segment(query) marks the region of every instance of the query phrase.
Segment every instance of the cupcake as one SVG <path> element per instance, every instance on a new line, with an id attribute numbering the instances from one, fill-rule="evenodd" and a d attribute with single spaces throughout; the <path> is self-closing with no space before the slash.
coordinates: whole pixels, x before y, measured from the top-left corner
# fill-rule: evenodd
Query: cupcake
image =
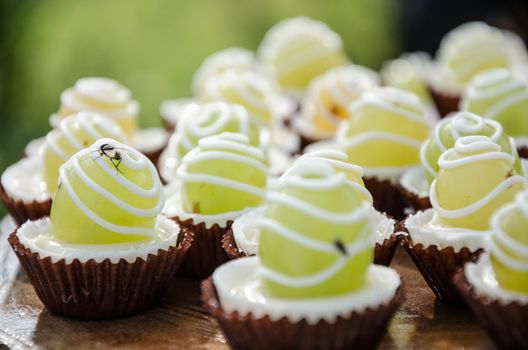
<path id="1" fill-rule="evenodd" d="M 297 17 L 283 20 L 268 30 L 258 48 L 258 58 L 264 72 L 279 85 L 282 90 L 298 97 L 302 96 L 312 79 L 326 72 L 327 70 L 347 64 L 348 60 L 345 54 L 340 36 L 325 24 L 306 17 Z"/>
<path id="2" fill-rule="evenodd" d="M 277 92 L 275 86 L 262 76 L 250 71 L 227 70 L 223 72 L 211 77 L 206 81 L 204 94 L 202 98 L 205 102 L 220 101 L 241 105 L 246 109 L 250 118 L 251 122 L 266 130 L 270 135 L 270 146 L 278 151 L 283 151 L 286 155 L 297 154 L 300 149 L 300 141 L 296 134 L 291 133 L 284 125 L 284 116 L 279 114 L 282 113 L 283 104 L 277 102 L 280 97 Z"/>
<path id="3" fill-rule="evenodd" d="M 502 151 L 501 146 L 485 136 L 463 136 L 455 142 L 454 147 L 442 153 L 438 161 L 439 171 L 430 188 L 430 198 L 432 209 L 416 213 L 405 220 L 405 226 L 409 234 L 404 240 L 404 246 L 430 287 L 440 300 L 454 304 L 464 304 L 463 299 L 451 282 L 454 272 L 467 262 L 474 261 L 486 247 L 486 242 L 490 232 L 489 221 L 491 215 L 497 208 L 514 199 L 515 195 L 527 187 L 528 182 L 524 176 L 519 175 L 515 167 L 515 159 L 512 155 Z"/>
<path id="4" fill-rule="evenodd" d="M 224 236 L 222 242 L 223 247 L 231 258 L 256 255 L 258 252 L 258 242 L 260 234 L 260 230 L 255 227 L 255 223 L 262 218 L 266 211 L 266 207 L 259 207 L 248 212 L 234 220 L 231 230 L 228 230 Z M 324 162 L 329 164 L 338 172 L 342 172 L 346 174 L 351 186 L 355 189 L 359 197 L 366 201 L 372 206 L 372 197 L 363 184 L 361 168 L 347 162 L 347 157 L 345 153 L 335 150 L 322 150 L 302 155 L 294 164 L 291 169 L 284 174 L 282 178 L 289 176 L 296 168 L 296 163 L 310 161 Z M 369 215 L 372 222 L 375 235 L 375 248 L 374 261 L 376 264 L 389 265 L 391 261 L 396 248 L 400 242 L 400 237 L 393 235 L 395 221 L 371 208 Z"/>
<path id="5" fill-rule="evenodd" d="M 268 206 L 265 213 L 255 224 L 262 229 L 259 239 L 260 256 L 240 258 L 219 267 L 210 278 L 202 282 L 202 298 L 209 311 L 216 317 L 230 344 L 234 349 L 291 348 L 377 348 L 388 323 L 403 297 L 399 275 L 393 269 L 372 264 L 374 237 L 373 228 L 369 220 L 370 205 L 361 197 L 344 172 L 338 172 L 327 160 L 303 159 L 295 164 L 294 168 L 284 176 L 281 190 L 268 194 Z"/>
<path id="6" fill-rule="evenodd" d="M 184 235 L 175 222 L 159 214 L 163 208 L 164 200 L 161 184 L 154 165 L 142 154 L 129 147 L 110 139 L 102 139 L 76 154 L 60 168 L 60 183 L 53 202 L 50 217 L 25 223 L 9 236 L 8 240 L 35 289 L 39 298 L 48 309 L 57 315 L 79 319 L 106 319 L 130 316 L 143 311 L 159 303 L 174 275 L 192 239 Z"/>
<path id="7" fill-rule="evenodd" d="M 492 340 L 502 349 L 528 349 L 528 236 L 525 231 L 528 224 L 528 193 L 524 192 L 518 195 L 516 201 L 499 210 L 492 218 L 492 232 L 490 241 L 489 254 L 483 254 L 476 263 L 469 263 L 455 277 L 455 283 L 470 307 L 488 333 Z"/>
<path id="8" fill-rule="evenodd" d="M 340 124 L 336 139 L 337 147 L 347 153 L 349 162 L 363 167 L 365 185 L 374 198 L 374 207 L 379 211 L 387 213 L 397 219 L 403 218 L 406 204 L 398 188 L 399 179 L 405 171 L 419 164 L 419 150 L 422 142 L 428 137 L 431 124 L 426 109 L 417 96 L 409 92 L 390 87 L 383 87 L 370 89 L 351 105 L 350 114 L 354 116 Z"/>
<path id="9" fill-rule="evenodd" d="M 177 176 L 181 187 L 168 200 L 164 212 L 185 229 L 194 234 L 194 242 L 182 265 L 182 274 L 189 277 L 202 278 L 209 276 L 217 266 L 227 261 L 228 257 L 221 245 L 222 237 L 231 226 L 233 221 L 251 207 L 260 206 L 265 196 L 267 181 L 267 169 L 264 152 L 252 145 L 248 136 L 240 133 L 225 132 L 218 135 L 202 138 L 198 141 L 198 145 L 183 157 L 177 171 Z"/>
<path id="10" fill-rule="evenodd" d="M 516 144 L 520 155 L 524 158 L 528 158 L 528 122 L 525 117 L 525 111 L 528 110 L 528 85 L 514 75 L 510 70 L 500 68 L 483 71 L 472 80 L 464 91 L 460 105 L 460 108 L 480 115 L 486 118 L 495 120 L 503 126 L 505 132 L 515 138 Z"/>
<path id="11" fill-rule="evenodd" d="M 74 154 L 92 144 L 96 141 L 103 138 L 112 138 L 122 142 L 127 139 L 120 127 L 109 118 L 89 112 L 82 112 L 61 120 L 58 127 L 47 134 L 44 145 L 40 147 L 40 153 L 22 159 L 9 167 L 1 176 L 0 198 L 10 213 L 20 225 L 29 219 L 34 220 L 48 216 L 50 213 L 52 197 L 56 190 L 59 176 L 59 167 Z"/>
<path id="12" fill-rule="evenodd" d="M 433 68 L 431 72 L 429 84 L 432 95 L 441 116 L 457 110 L 460 98 L 465 88 L 472 78 L 482 71 L 493 68 L 511 68 L 516 69 L 526 58 L 526 49 L 521 39 L 512 33 L 492 27 L 482 22 L 470 22 L 457 27 L 444 36 L 437 51 Z"/>
<path id="13" fill-rule="evenodd" d="M 401 190 L 403 195 L 408 200 L 408 206 L 414 211 L 424 210 L 430 208 L 429 193 L 430 186 L 437 174 L 439 169 L 438 160 L 442 153 L 453 147 L 456 141 L 462 136 L 480 135 L 489 137 L 492 141 L 500 145 L 502 151 L 510 155 L 515 159 L 515 163 L 514 167 L 518 174 L 525 174 L 515 147 L 513 139 L 503 132 L 501 124 L 489 119 L 482 118 L 475 114 L 467 112 L 456 112 L 444 118 L 436 125 L 433 133 L 423 144 L 420 153 L 421 166 L 416 167 L 409 170 L 404 173 L 400 181 Z"/>
<path id="14" fill-rule="evenodd" d="M 200 103 L 199 98 L 187 97 L 163 101 L 160 106 L 159 112 L 161 117 L 162 122 L 165 127 L 169 132 L 173 132 L 177 127 L 178 123 L 185 113 L 185 110 L 189 107 Z"/>
<path id="15" fill-rule="evenodd" d="M 97 77 L 80 78 L 73 87 L 67 89 L 61 94 L 59 111 L 50 117 L 50 124 L 56 128 L 61 120 L 73 114 L 84 111 L 93 112 L 107 116 L 120 125 L 125 134 L 129 140 L 129 144 L 146 155 L 152 161 L 156 164 L 159 155 L 165 146 L 168 140 L 168 135 L 165 130 L 158 128 L 153 128 L 141 129 L 137 127 L 137 117 L 139 110 L 139 105 L 137 101 L 133 100 L 130 91 L 116 81 L 107 78 Z"/>
<path id="16" fill-rule="evenodd" d="M 308 88 L 308 92 L 302 103 L 300 116 L 293 120 L 293 125 L 301 137 L 301 145 L 302 149 L 313 142 L 333 138 L 340 122 L 349 118 L 353 117 L 350 113 L 348 106 L 366 91 L 380 84 L 380 79 L 377 73 L 365 67 L 353 65 L 343 67 L 335 68 L 312 80 Z"/>
<path id="17" fill-rule="evenodd" d="M 168 145 L 162 153 L 160 157 L 160 161 L 158 165 L 162 179 L 167 183 L 169 183 L 177 180 L 176 170 L 180 163 L 182 158 L 190 151 L 197 146 L 200 139 L 206 137 L 216 135 L 225 132 L 231 132 L 245 134 L 249 139 L 249 143 L 254 146 L 266 151 L 269 141 L 269 134 L 251 122 L 246 109 L 239 105 L 231 104 L 223 102 L 213 102 L 198 106 L 198 105 L 189 106 L 182 117 L 178 128 L 170 138 Z"/>

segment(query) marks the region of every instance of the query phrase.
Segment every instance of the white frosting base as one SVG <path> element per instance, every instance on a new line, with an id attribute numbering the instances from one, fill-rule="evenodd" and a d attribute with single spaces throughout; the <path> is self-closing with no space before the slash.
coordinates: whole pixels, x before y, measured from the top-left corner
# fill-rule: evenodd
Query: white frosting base
<path id="1" fill-rule="evenodd" d="M 159 112 L 162 118 L 174 126 L 176 126 L 184 111 L 188 106 L 194 104 L 198 104 L 199 100 L 195 98 L 191 97 L 184 97 L 186 98 L 181 98 L 163 101 L 160 106 Z"/>
<path id="2" fill-rule="evenodd" d="M 488 246 L 488 242 L 491 231 L 481 231 L 452 227 L 444 227 L 434 224 L 435 218 L 435 212 L 433 208 L 428 210 L 419 212 L 410 216 L 405 220 L 405 224 L 414 245 L 421 244 L 425 247 L 436 245 L 439 250 L 449 247 L 453 248 L 456 253 L 465 247 L 473 252 L 482 248 L 487 250 Z"/>
<path id="3" fill-rule="evenodd" d="M 252 313 L 253 317 L 257 319 L 269 316 L 274 322 L 286 316 L 289 321 L 294 323 L 304 319 L 312 325 L 323 319 L 330 323 L 334 323 L 338 316 L 346 318 L 354 312 L 362 312 L 369 307 L 373 308 L 389 303 L 395 295 L 401 279 L 395 270 L 373 264 L 369 267 L 366 287 L 360 290 L 337 296 L 307 299 L 280 299 L 271 297 L 264 292 L 260 279 L 259 272 L 260 261 L 258 257 L 248 257 L 231 261 L 219 267 L 213 274 L 212 278 L 218 294 L 222 308 L 228 312 L 237 311 L 242 316 Z"/>
<path id="4" fill-rule="evenodd" d="M 429 197 L 429 191 L 430 187 L 425 174 L 424 170 L 422 166 L 418 166 L 410 169 L 405 172 L 402 176 L 400 180 L 400 185 L 406 190 L 411 193 L 415 194 L 421 198 L 425 198 Z"/>
<path id="5" fill-rule="evenodd" d="M 147 128 L 143 129 L 137 129 L 134 134 L 132 139 L 129 144 L 134 148 L 143 153 L 147 153 L 156 151 L 164 148 L 168 141 L 169 135 L 165 129 L 161 128 Z"/>
<path id="6" fill-rule="evenodd" d="M 496 279 L 495 274 L 491 265 L 490 259 L 488 254 L 483 254 L 476 263 L 467 263 L 464 268 L 466 278 L 471 286 L 473 287 L 477 295 L 484 296 L 499 301 L 502 305 L 506 305 L 512 302 L 516 302 L 522 305 L 528 305 L 528 294 L 511 291 L 501 288 Z"/>
<path id="7" fill-rule="evenodd" d="M 0 236 L 4 235 L 5 234 L 9 235 L 11 233 L 15 231 L 15 230 L 18 226 L 13 218 L 10 215 L 6 215 L 0 222 Z"/>
<path id="8" fill-rule="evenodd" d="M 324 140 L 332 138 L 335 134 L 335 132 L 325 132 L 316 128 L 312 120 L 301 115 L 293 120 L 293 125 L 294 129 L 304 136 L 311 139 L 318 140 Z"/>
<path id="9" fill-rule="evenodd" d="M 217 223 L 221 227 L 226 227 L 227 222 L 235 219 L 247 211 L 253 209 L 250 208 L 239 211 L 225 213 L 213 215 L 207 215 L 192 213 L 188 213 L 183 210 L 182 204 L 181 193 L 179 189 L 179 183 L 175 183 L 168 186 L 165 192 L 168 196 L 166 198 L 163 214 L 171 218 L 177 218 L 182 221 L 192 219 L 195 225 L 202 223 L 205 223 L 207 230 Z"/>
<path id="10" fill-rule="evenodd" d="M 50 227 L 51 223 L 49 218 L 45 218 L 37 221 L 29 221 L 22 225 L 17 231 L 17 235 L 21 243 L 30 250 L 39 254 L 40 258 L 50 257 L 53 262 L 57 262 L 64 258 L 66 264 L 70 264 L 73 260 L 77 259 L 81 262 L 85 262 L 92 259 L 99 263 L 108 258 L 112 263 L 116 263 L 123 259 L 130 263 L 134 262 L 138 258 L 146 260 L 149 254 L 157 255 L 158 250 L 167 250 L 171 247 L 176 246 L 180 230 L 178 224 L 165 216 L 159 215 L 156 222 L 156 227 L 157 235 L 152 238 L 145 241 L 132 243 L 106 244 L 75 244 L 65 243 L 52 237 L 50 233 Z"/>
<path id="11" fill-rule="evenodd" d="M 34 201 L 43 202 L 47 201 L 51 198 L 51 194 L 47 190 L 47 186 L 43 179 L 41 160 L 38 156 L 33 156 L 26 158 L 24 158 L 7 168 L 1 177 L 1 183 L 7 195 L 16 201 L 22 201 L 25 203 L 30 203 Z"/>
<path id="12" fill-rule="evenodd" d="M 258 254 L 260 230 L 253 225 L 257 220 L 263 216 L 266 210 L 266 207 L 258 207 L 247 212 L 234 220 L 232 227 L 233 235 L 238 250 L 247 254 L 248 255 L 254 255 Z M 394 229 L 395 221 L 389 218 L 384 214 L 377 211 L 372 207 L 369 212 L 369 218 L 374 227 L 376 243 L 382 244 L 385 239 L 389 239 L 393 233 Z"/>
<path id="13" fill-rule="evenodd" d="M 43 149 L 46 142 L 46 136 L 35 139 L 31 141 L 25 146 L 24 153 L 26 157 L 39 156 L 42 154 Z"/>

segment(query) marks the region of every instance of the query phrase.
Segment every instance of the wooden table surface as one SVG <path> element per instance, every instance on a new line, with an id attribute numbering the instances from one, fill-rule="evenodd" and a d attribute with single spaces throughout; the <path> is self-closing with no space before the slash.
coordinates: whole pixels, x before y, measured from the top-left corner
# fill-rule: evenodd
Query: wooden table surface
<path id="1" fill-rule="evenodd" d="M 55 316 L 46 310 L 36 295 L 6 240 L 6 236 L 11 229 L 9 221 L 4 219 L 0 232 L 0 343 L 14 349 L 40 348 L 47 349 L 199 349 L 229 349 L 226 340 L 213 318 L 202 308 L 199 298 L 199 282 L 176 279 L 161 304 L 157 308 L 137 316 L 121 320 L 92 322 L 71 320 Z M 407 300 L 395 315 L 379 349 L 495 349 L 488 337 L 468 310 L 449 307 L 438 302 L 403 249 L 398 249 L 392 265 L 400 273 L 405 284 Z"/>

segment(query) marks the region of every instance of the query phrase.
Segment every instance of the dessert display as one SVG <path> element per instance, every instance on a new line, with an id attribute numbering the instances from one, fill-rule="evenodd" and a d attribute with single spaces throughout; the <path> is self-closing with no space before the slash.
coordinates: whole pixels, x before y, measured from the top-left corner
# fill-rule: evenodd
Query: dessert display
<path id="1" fill-rule="evenodd" d="M 377 87 L 366 92 L 350 106 L 350 112 L 354 117 L 343 121 L 339 128 L 336 139 L 337 147 L 347 153 L 349 162 L 363 167 L 365 185 L 374 198 L 374 207 L 378 210 L 399 219 L 403 218 L 406 204 L 398 189 L 398 182 L 400 177 L 406 170 L 419 164 L 420 160 L 419 153 L 421 144 L 429 135 L 431 124 L 426 108 L 416 95 L 406 91 L 390 87 Z"/>
<path id="2" fill-rule="evenodd" d="M 61 120 L 80 112 L 91 112 L 101 114 L 111 119 L 120 126 L 127 137 L 127 143 L 144 154 L 156 164 L 159 156 L 168 141 L 168 135 L 166 131 L 160 128 L 150 128 L 142 129 L 137 127 L 137 120 L 139 109 L 139 103 L 132 99 L 131 93 L 128 89 L 112 79 L 100 77 L 88 77 L 79 79 L 73 87 L 67 89 L 61 94 L 59 111 L 50 116 L 50 123 L 52 127 L 57 128 Z M 26 155 L 36 155 L 45 141 L 43 138 L 32 141 L 26 149 Z"/>
<path id="3" fill-rule="evenodd" d="M 456 275 L 455 282 L 468 304 L 492 339 L 502 349 L 524 349 L 528 343 L 528 326 L 526 322 L 528 318 L 528 236 L 525 229 L 528 224 L 528 193 L 524 191 L 518 195 L 515 202 L 511 203 L 497 211 L 492 218 L 492 230 L 489 248 L 489 253 L 483 254 L 477 262 L 466 265 L 463 270 Z"/>
<path id="4" fill-rule="evenodd" d="M 328 160 L 305 159 L 296 162 L 292 170 L 284 176 L 281 188 L 268 194 L 268 206 L 263 216 L 255 222 L 262 230 L 259 239 L 259 256 L 236 259 L 218 268 L 211 277 L 202 283 L 202 297 L 208 309 L 217 319 L 231 346 L 236 349 L 269 348 L 314 348 L 320 346 L 335 348 L 375 348 L 390 319 L 403 298 L 399 275 L 390 268 L 371 264 L 373 252 L 374 231 L 368 217 L 371 205 L 365 201 L 343 171 L 337 171 Z M 359 327 L 369 332 L 352 332 Z"/>
<path id="5" fill-rule="evenodd" d="M 524 114 L 528 107 L 528 85 L 519 78 L 514 75 L 512 71 L 500 68 L 483 71 L 477 75 L 469 84 L 464 91 L 460 104 L 460 108 L 480 115 L 486 118 L 495 120 L 503 126 L 505 132 L 515 138 L 518 150 L 523 158 L 528 158 L 528 124 Z"/>
<path id="6" fill-rule="evenodd" d="M 40 154 L 24 158 L 9 167 L 1 176 L 0 198 L 10 213 L 20 225 L 29 219 L 35 220 L 50 215 L 52 195 L 56 192 L 59 175 L 59 167 L 74 154 L 92 144 L 96 141 L 103 138 L 111 138 L 122 141 L 127 139 L 120 127 L 110 119 L 101 115 L 88 112 L 82 112 L 60 121 L 59 126 L 47 134 L 44 144 L 41 148 Z"/>
<path id="7" fill-rule="evenodd" d="M 353 118 L 348 107 L 351 103 L 357 99 L 366 91 L 380 84 L 380 79 L 377 73 L 365 67 L 354 65 L 349 65 L 332 69 L 311 81 L 306 95 L 302 103 L 300 115 L 293 122 L 293 127 L 297 130 L 301 137 L 301 149 L 314 142 L 333 138 L 340 122 L 349 118 Z"/>
<path id="8" fill-rule="evenodd" d="M 438 160 L 443 153 L 454 146 L 456 141 L 463 136 L 480 135 L 489 137 L 491 140 L 501 146 L 501 151 L 511 155 L 515 160 L 514 167 L 518 174 L 523 174 L 525 173 L 515 147 L 514 140 L 504 132 L 501 124 L 493 120 L 481 118 L 480 116 L 467 112 L 456 112 L 444 118 L 437 123 L 431 136 L 423 144 L 420 152 L 421 166 L 409 170 L 405 172 L 400 181 L 402 193 L 406 198 L 410 207 L 415 211 L 427 209 L 431 207 L 429 199 L 429 192 L 430 186 L 437 175 L 439 169 Z"/>
<path id="9" fill-rule="evenodd" d="M 60 183 L 52 204 L 50 217 L 25 223 L 9 236 L 9 241 L 42 302 L 52 312 L 62 316 L 80 319 L 105 319 L 129 316 L 145 310 L 158 303 L 166 290 L 192 240 L 192 235 L 185 236 L 175 222 L 161 215 L 164 203 L 162 187 L 154 165 L 141 153 L 112 139 L 103 139 L 73 155 L 60 169 Z"/>
<path id="10" fill-rule="evenodd" d="M 266 207 L 259 207 L 247 212 L 238 218 L 234 220 L 232 227 L 225 234 L 222 241 L 222 245 L 231 259 L 258 254 L 258 244 L 261 230 L 255 224 L 265 213 Z M 294 164 L 283 176 L 280 181 L 284 178 L 291 175 L 295 171 L 297 162 L 306 162 L 313 161 L 324 162 L 330 165 L 338 172 L 342 172 L 346 175 L 350 185 L 354 188 L 360 198 L 372 205 L 372 197 L 363 184 L 361 168 L 347 162 L 347 157 L 345 153 L 335 150 L 329 149 L 308 153 L 301 156 Z M 371 208 L 369 212 L 369 218 L 372 222 L 375 238 L 374 263 L 389 266 L 396 248 L 400 242 L 400 237 L 393 234 L 395 221 Z"/>
<path id="11" fill-rule="evenodd" d="M 427 282 L 440 300 L 455 304 L 463 304 L 463 299 L 451 282 L 454 272 L 467 262 L 476 260 L 480 253 L 487 248 L 487 240 L 490 233 L 489 221 L 492 214 L 499 207 L 513 200 L 516 194 L 525 189 L 528 183 L 525 177 L 519 174 L 515 168 L 515 159 L 512 155 L 502 151 L 501 146 L 488 137 L 479 135 L 460 137 L 453 147 L 442 153 L 438 161 L 439 171 L 430 188 L 431 209 L 409 216 L 405 221 L 405 226 L 409 234 L 404 240 L 406 249 Z"/>
<path id="12" fill-rule="evenodd" d="M 209 276 L 217 266 L 227 261 L 228 257 L 221 245 L 222 237 L 231 226 L 233 221 L 250 208 L 261 205 L 265 197 L 268 173 L 264 152 L 250 143 L 250 137 L 241 133 L 226 132 L 202 138 L 198 142 L 197 146 L 183 157 L 177 171 L 177 176 L 180 183 L 180 190 L 175 192 L 168 200 L 163 212 L 180 224 L 184 229 L 194 234 L 194 241 L 182 266 L 182 273 L 187 276 L 201 278 Z"/>
<path id="13" fill-rule="evenodd" d="M 513 33 L 498 29 L 482 22 L 470 22 L 459 26 L 445 35 L 436 54 L 429 82 L 430 90 L 441 116 L 445 115 L 458 109 L 459 101 L 464 89 L 477 74 L 485 70 L 493 68 L 501 68 L 520 69 L 526 58 L 526 49 L 521 39 Z"/>
<path id="14" fill-rule="evenodd" d="M 324 73 L 329 69 L 345 65 L 348 61 L 342 46 L 342 39 L 324 23 L 305 17 L 295 17 L 281 21 L 268 30 L 258 48 L 258 59 L 265 74 L 278 84 L 283 91 L 299 96 L 303 94 L 312 79 Z"/>

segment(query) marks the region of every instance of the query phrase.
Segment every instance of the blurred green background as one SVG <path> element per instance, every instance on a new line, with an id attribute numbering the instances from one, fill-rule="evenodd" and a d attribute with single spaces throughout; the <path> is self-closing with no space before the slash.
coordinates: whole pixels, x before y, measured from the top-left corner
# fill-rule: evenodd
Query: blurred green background
<path id="1" fill-rule="evenodd" d="M 178 1 L 162 0 L 102 0 L 80 1 L 54 0 L 42 1 L 0 0 L 0 173 L 19 158 L 27 141 L 46 134 L 49 129 L 48 116 L 58 109 L 60 93 L 82 76 L 105 76 L 118 80 L 130 89 L 141 105 L 140 122 L 143 126 L 159 125 L 158 106 L 163 99 L 189 95 L 192 74 L 206 56 L 220 49 L 232 46 L 256 49 L 266 30 L 278 20 L 291 16 L 306 15 L 326 22 L 342 36 L 348 53 L 354 62 L 378 69 L 382 61 L 398 52 L 395 27 L 397 8 L 395 0 L 316 1 L 312 0 L 207 0 L 203 1 L 189 0 Z"/>

